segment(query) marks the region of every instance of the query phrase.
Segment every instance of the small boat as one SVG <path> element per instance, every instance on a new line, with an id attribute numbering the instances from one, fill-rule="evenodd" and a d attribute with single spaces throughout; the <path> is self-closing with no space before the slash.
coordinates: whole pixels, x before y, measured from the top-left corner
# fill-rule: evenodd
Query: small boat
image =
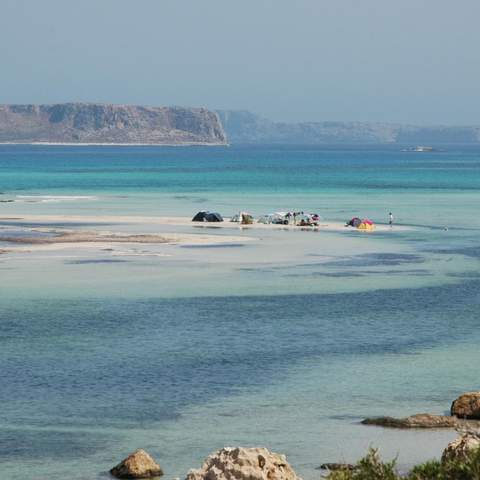
<path id="1" fill-rule="evenodd" d="M 417 146 L 415 147 L 414 147 L 402 149 L 403 152 L 432 152 L 436 150 L 433 147 L 429 146 Z"/>

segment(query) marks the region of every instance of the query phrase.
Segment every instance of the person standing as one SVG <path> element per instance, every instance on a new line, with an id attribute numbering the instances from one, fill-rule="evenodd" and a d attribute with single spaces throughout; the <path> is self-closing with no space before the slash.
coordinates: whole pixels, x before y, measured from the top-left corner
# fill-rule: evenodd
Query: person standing
<path id="1" fill-rule="evenodd" d="M 393 225 L 393 216 L 392 212 L 389 212 L 389 224 L 391 228 Z"/>

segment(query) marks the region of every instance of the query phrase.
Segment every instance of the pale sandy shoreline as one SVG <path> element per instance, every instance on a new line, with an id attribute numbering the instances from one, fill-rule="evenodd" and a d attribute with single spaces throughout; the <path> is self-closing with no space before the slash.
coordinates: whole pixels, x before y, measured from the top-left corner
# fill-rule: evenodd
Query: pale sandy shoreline
<path id="1" fill-rule="evenodd" d="M 228 221 L 220 222 L 192 222 L 190 217 L 174 216 L 136 216 L 114 215 L 21 215 L 17 216 L 0 216 L 0 221 L 6 222 L 51 223 L 60 223 L 65 224 L 72 223 L 98 223 L 113 224 L 117 223 L 130 224 L 184 226 L 224 229 L 259 230 L 311 230 L 339 232 L 353 232 L 361 234 L 375 234 L 375 232 L 395 232 L 412 230 L 410 227 L 402 226 L 394 226 L 393 228 L 388 225 L 381 224 L 376 226 L 374 232 L 366 232 L 350 227 L 346 227 L 344 223 L 338 222 L 322 221 L 318 227 L 304 227 L 292 225 L 286 225 L 254 223 L 250 225 L 242 225 L 238 223 Z"/>
<path id="2" fill-rule="evenodd" d="M 20 215 L 18 216 L 0 216 L 0 221 L 10 226 L 18 225 L 28 231 L 43 234 L 38 236 L 11 234 L 7 230 L 2 234 L 0 229 L 0 241 L 5 244 L 0 250 L 0 254 L 55 251 L 55 250 L 92 248 L 107 249 L 115 245 L 121 244 L 132 247 L 140 244 L 161 245 L 218 245 L 239 244 L 259 240 L 254 234 L 269 231 L 327 232 L 352 235 L 373 235 L 377 232 L 401 232 L 410 228 L 401 226 L 392 228 L 387 225 L 377 225 L 373 232 L 367 232 L 348 227 L 340 222 L 323 222 L 317 227 L 304 227 L 292 225 L 263 224 L 257 223 L 246 225 L 228 221 L 215 223 L 205 222 L 192 222 L 190 217 L 103 215 Z M 171 227 L 172 231 L 162 232 L 151 232 L 156 227 Z M 184 232 L 185 226 L 198 230 L 198 232 Z M 253 236 L 235 235 L 239 232 L 251 232 Z M 120 231 L 124 226 L 131 226 L 128 232 Z M 180 231 L 174 227 L 183 227 Z"/>
<path id="3" fill-rule="evenodd" d="M 14 237 L 6 235 L 0 237 L 0 242 L 8 243 L 8 246 L 0 249 L 0 254 L 23 252 L 53 251 L 68 248 L 89 248 L 106 249 L 119 244 L 127 246 L 140 245 L 215 245 L 250 242 L 257 239 L 251 237 L 228 235 L 217 235 L 182 233 L 149 234 L 139 233 L 130 234 L 126 233 L 74 231 L 62 229 L 31 228 L 31 231 L 53 234 L 50 236 L 40 237 L 20 236 Z"/>

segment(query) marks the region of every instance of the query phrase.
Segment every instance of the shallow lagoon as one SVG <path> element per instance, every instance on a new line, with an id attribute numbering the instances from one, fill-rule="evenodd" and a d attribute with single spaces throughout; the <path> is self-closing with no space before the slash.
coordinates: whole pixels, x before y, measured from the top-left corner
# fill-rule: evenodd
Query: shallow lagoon
<path id="1" fill-rule="evenodd" d="M 356 150 L 253 148 L 215 149 L 0 147 L 0 192 L 16 202 L 0 204 L 1 217 L 18 218 L 23 214 L 184 215 L 206 207 L 228 214 L 246 208 L 257 214 L 288 207 L 319 211 L 327 220 L 344 220 L 356 213 L 382 222 L 390 208 L 406 230 L 359 236 L 356 232 L 253 231 L 235 228 L 208 232 L 256 238 L 217 249 L 169 245 L 114 246 L 113 250 L 64 248 L 60 250 L 1 256 L 0 362 L 4 387 L 0 391 L 0 454 L 3 472 L 11 479 L 104 479 L 104 472 L 132 449 L 144 446 L 157 456 L 169 477 L 182 476 L 216 448 L 226 445 L 263 445 L 287 454 L 292 464 L 307 480 L 319 477 L 315 467 L 326 461 L 356 460 L 371 443 L 390 456 L 398 455 L 402 468 L 439 454 L 454 432 L 400 432 L 358 425 L 363 416 L 400 415 L 421 412 L 444 413 L 457 393 L 478 388 L 478 357 L 479 255 L 477 207 L 479 199 L 480 151 L 459 148 L 417 156 L 382 147 Z M 72 228 L 166 233 L 172 226 L 86 223 Z M 18 221 L 3 219 L 0 228 L 18 232 Z M 193 233 L 198 227 L 175 227 Z"/>

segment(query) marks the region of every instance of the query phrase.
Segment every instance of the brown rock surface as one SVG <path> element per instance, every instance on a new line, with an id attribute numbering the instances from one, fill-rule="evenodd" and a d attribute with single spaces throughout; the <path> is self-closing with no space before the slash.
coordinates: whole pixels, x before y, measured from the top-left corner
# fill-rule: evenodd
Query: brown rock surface
<path id="1" fill-rule="evenodd" d="M 403 418 L 386 417 L 368 418 L 360 422 L 365 425 L 373 425 L 394 428 L 452 428 L 457 425 L 458 419 L 455 417 L 422 413 L 424 414 L 418 414 Z"/>
<path id="2" fill-rule="evenodd" d="M 480 439 L 477 435 L 470 433 L 466 433 L 456 439 L 447 445 L 442 455 L 442 462 L 454 460 L 464 460 L 467 454 L 476 449 L 480 448 Z"/>
<path id="3" fill-rule="evenodd" d="M 140 479 L 158 477 L 164 474 L 161 468 L 146 451 L 139 449 L 131 454 L 116 466 L 110 470 L 111 475 L 121 479 Z"/>
<path id="4" fill-rule="evenodd" d="M 451 410 L 451 414 L 456 416 L 460 418 L 475 419 L 480 419 L 480 392 L 469 392 L 461 395 L 452 403 Z"/>
<path id="5" fill-rule="evenodd" d="M 178 145 L 205 144 L 224 145 L 227 141 L 222 125 L 216 113 L 203 108 L 164 107 L 86 103 L 66 103 L 49 105 L 0 105 L 0 142 L 29 143 L 41 142 L 62 143 L 80 143 L 157 144 Z"/>
<path id="6" fill-rule="evenodd" d="M 194 469 L 189 471 L 185 480 L 296 480 L 301 480 L 288 463 L 285 456 L 271 452 L 265 448 L 240 448 L 224 448 L 208 456 L 200 469 Z"/>

